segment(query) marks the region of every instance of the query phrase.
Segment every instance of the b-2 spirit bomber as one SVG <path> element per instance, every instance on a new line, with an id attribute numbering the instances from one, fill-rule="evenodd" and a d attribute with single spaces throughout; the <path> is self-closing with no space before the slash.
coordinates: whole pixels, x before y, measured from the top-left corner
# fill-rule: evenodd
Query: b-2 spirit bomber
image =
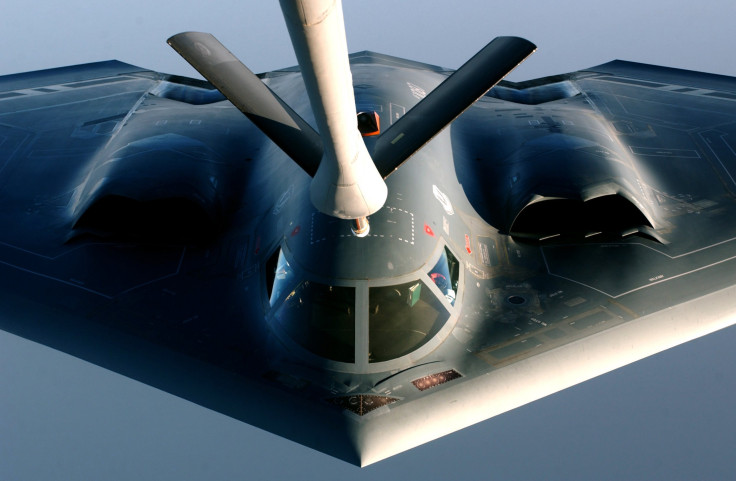
<path id="1" fill-rule="evenodd" d="M 182 78 L 112 61 L 0 77 L 0 328 L 96 364 L 354 464 L 367 465 L 735 322 L 736 306 L 736 80 L 722 76 L 616 61 L 581 71 L 516 84 L 501 79 L 536 48 L 523 38 L 498 37 L 456 71 L 371 52 L 347 53 L 340 1 L 280 0 L 299 66 L 255 75 L 210 34 L 189 32 L 173 36 L 168 42 L 208 80 Z"/>

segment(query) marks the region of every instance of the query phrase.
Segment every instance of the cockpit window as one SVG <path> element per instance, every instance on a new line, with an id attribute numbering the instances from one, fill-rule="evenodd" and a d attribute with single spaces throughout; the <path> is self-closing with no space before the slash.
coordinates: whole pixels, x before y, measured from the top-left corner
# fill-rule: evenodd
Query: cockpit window
<path id="1" fill-rule="evenodd" d="M 293 268 L 282 251 L 273 254 L 266 264 L 266 281 L 269 287 L 270 318 L 274 327 L 305 349 L 323 358 L 344 363 L 356 363 L 356 320 L 361 323 L 368 321 L 369 363 L 384 362 L 399 358 L 419 349 L 439 332 L 450 317 L 451 306 L 455 306 L 458 288 L 460 263 L 446 246 L 436 263 L 427 275 L 441 293 L 436 290 L 423 274 L 418 279 L 401 284 L 357 289 L 353 286 L 336 286 L 305 279 L 300 271 Z M 356 316 L 355 307 L 357 294 L 367 296 L 368 312 L 362 311 Z M 357 304 L 365 307 L 365 299 L 361 298 Z"/>
<path id="2" fill-rule="evenodd" d="M 355 288 L 326 285 L 311 281 L 304 281 L 291 291 L 276 309 L 274 318 L 290 337 L 304 348 L 321 357 L 340 362 L 353 363 L 355 359 Z M 279 298 L 275 285 L 271 298 L 272 306 L 276 306 Z M 279 283 L 277 271 L 275 284 Z"/>
<path id="3" fill-rule="evenodd" d="M 418 280 L 404 284 L 369 288 L 369 362 L 380 362 L 398 358 L 417 349 L 428 341 L 438 332 L 450 315 L 441 302 L 422 281 Z"/>
<path id="4" fill-rule="evenodd" d="M 279 250 L 278 260 L 273 272 L 269 271 L 274 269 L 272 264 L 268 266 L 270 279 L 268 281 L 271 287 L 270 296 L 270 304 L 273 308 L 286 294 L 291 291 L 296 283 L 296 277 L 293 270 L 284 256 L 283 251 Z"/>
<path id="5" fill-rule="evenodd" d="M 442 292 L 450 304 L 454 306 L 458 287 L 459 275 L 459 262 L 446 246 L 437 263 L 429 273 L 430 278 Z"/>

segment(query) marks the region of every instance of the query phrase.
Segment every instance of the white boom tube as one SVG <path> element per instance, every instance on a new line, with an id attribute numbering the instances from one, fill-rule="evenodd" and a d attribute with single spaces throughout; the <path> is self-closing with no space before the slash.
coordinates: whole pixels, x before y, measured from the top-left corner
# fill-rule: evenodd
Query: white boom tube
<path id="1" fill-rule="evenodd" d="M 365 146 L 357 126 L 357 115 L 348 55 L 341 0 L 279 0 L 306 87 L 324 149 L 324 155 L 310 186 L 310 198 L 315 207 L 322 213 L 344 219 L 358 219 L 374 213 L 384 205 L 387 197 L 387 187 L 375 166 Z"/>

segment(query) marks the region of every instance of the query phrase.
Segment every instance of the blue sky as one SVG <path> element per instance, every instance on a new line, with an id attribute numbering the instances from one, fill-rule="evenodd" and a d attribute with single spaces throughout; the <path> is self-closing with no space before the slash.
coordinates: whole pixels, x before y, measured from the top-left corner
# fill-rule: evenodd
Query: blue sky
<path id="1" fill-rule="evenodd" d="M 131 380 L 9 334 L 0 333 L 0 480 L 91 479 L 265 479 L 301 476 L 309 479 L 455 477 L 486 479 L 726 479 L 736 472 L 736 416 L 732 415 L 736 396 L 736 328 L 730 328 L 567 390 L 373 466 L 361 470 Z M 736 5 L 733 1 L 696 2 L 628 0 L 607 3 L 571 0 L 514 2 L 468 1 L 455 3 L 346 0 L 345 5 L 349 49 L 375 51 L 455 68 L 497 35 L 522 35 L 539 45 L 539 51 L 511 75 L 514 81 L 591 67 L 616 58 L 736 76 L 733 27 Z M 7 0 L 0 25 L 0 75 L 113 58 L 162 72 L 196 75 L 165 43 L 166 37 L 185 30 L 211 31 L 254 71 L 266 71 L 296 64 L 277 1 L 163 2 L 128 1 L 111 4 L 73 0 L 65 2 Z"/>

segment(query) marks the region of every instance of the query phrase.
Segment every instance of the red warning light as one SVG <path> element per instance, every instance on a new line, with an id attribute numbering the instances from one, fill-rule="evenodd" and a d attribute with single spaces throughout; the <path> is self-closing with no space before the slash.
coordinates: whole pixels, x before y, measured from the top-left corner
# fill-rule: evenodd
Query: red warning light
<path id="1" fill-rule="evenodd" d="M 465 247 L 468 254 L 472 254 L 471 246 L 470 242 L 470 238 L 466 233 L 465 238 Z"/>
<path id="2" fill-rule="evenodd" d="M 298 224 L 293 230 L 291 234 L 292 237 L 297 235 L 300 231 L 300 227 Z"/>
<path id="3" fill-rule="evenodd" d="M 425 224 L 424 227 L 424 231 L 426 234 L 431 236 L 434 237 L 435 235 L 433 231 L 429 225 Z"/>

